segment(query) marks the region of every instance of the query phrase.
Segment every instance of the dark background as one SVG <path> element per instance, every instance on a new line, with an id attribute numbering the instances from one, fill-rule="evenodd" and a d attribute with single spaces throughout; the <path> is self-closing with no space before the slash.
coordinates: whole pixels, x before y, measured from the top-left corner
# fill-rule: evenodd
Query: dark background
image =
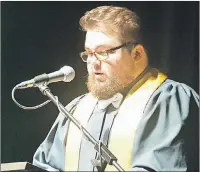
<path id="1" fill-rule="evenodd" d="M 177 81 L 186 83 L 198 92 L 199 74 L 198 70 L 199 62 L 199 2 L 97 2 L 38 2 L 1 2 L 1 43 L 2 41 L 1 54 L 2 58 L 1 62 L 2 66 L 1 77 L 2 109 L 1 122 L 2 126 L 1 153 L 1 162 L 32 161 L 32 157 L 35 151 L 47 134 L 57 115 L 58 111 L 56 107 L 51 103 L 39 109 L 31 111 L 24 110 L 20 108 L 12 101 L 11 94 L 12 88 L 17 84 L 21 82 L 32 78 L 37 75 L 44 73 L 49 73 L 57 70 L 66 65 L 72 66 L 76 72 L 76 77 L 71 83 L 64 83 L 60 82 L 49 85 L 53 93 L 58 96 L 60 100 L 63 104 L 67 104 L 74 98 L 87 91 L 85 84 L 86 76 L 86 66 L 81 60 L 78 54 L 84 49 L 84 34 L 79 27 L 79 18 L 87 11 L 100 5 L 121 5 L 133 10 L 140 16 L 143 36 L 144 45 L 148 52 L 151 64 L 168 74 L 169 78 Z M 22 90 L 17 91 L 15 95 L 17 100 L 23 105 L 32 106 L 42 103 L 46 98 L 35 88 Z"/>

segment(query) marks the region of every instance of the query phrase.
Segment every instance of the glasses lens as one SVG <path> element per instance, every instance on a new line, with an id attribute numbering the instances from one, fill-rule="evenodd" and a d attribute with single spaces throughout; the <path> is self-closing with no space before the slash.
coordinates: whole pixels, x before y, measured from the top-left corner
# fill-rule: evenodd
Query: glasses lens
<path id="1" fill-rule="evenodd" d="M 108 58 L 108 53 L 106 52 L 100 52 L 96 53 L 96 51 L 93 55 L 93 53 L 89 54 L 91 53 L 88 54 L 88 52 L 83 52 L 81 53 L 80 54 L 80 55 L 82 59 L 84 62 L 88 62 L 88 57 L 90 57 L 94 55 L 95 55 L 95 57 L 99 60 L 104 60 Z"/>
<path id="2" fill-rule="evenodd" d="M 95 53 L 99 61 L 100 60 L 104 60 L 108 58 L 108 55 L 106 51 L 102 52 Z"/>
<path id="3" fill-rule="evenodd" d="M 86 62 L 87 62 L 88 56 L 89 55 L 85 52 L 81 52 L 83 53 L 80 53 L 80 55 L 83 61 Z"/>

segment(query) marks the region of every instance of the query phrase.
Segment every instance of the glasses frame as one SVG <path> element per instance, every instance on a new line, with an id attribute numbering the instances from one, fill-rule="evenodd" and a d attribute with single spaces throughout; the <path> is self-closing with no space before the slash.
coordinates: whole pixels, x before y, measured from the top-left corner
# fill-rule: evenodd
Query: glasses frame
<path id="1" fill-rule="evenodd" d="M 93 51 L 95 52 L 90 52 L 91 55 L 92 53 L 92 56 L 95 56 L 97 60 L 102 61 L 103 61 L 109 58 L 109 53 L 116 50 L 126 46 L 130 44 L 138 44 L 134 42 L 126 42 L 128 43 L 124 43 L 116 47 L 114 47 L 110 49 L 102 51 L 97 53 L 98 52 Z M 88 62 L 88 60 L 86 60 L 83 58 L 83 54 L 84 55 L 90 56 L 88 55 L 90 54 L 86 51 L 83 52 L 82 53 L 81 51 L 80 56 L 83 61 L 84 62 Z M 101 54 L 98 53 L 106 53 L 107 55 L 106 54 L 105 58 L 101 59 L 97 56 Z"/>

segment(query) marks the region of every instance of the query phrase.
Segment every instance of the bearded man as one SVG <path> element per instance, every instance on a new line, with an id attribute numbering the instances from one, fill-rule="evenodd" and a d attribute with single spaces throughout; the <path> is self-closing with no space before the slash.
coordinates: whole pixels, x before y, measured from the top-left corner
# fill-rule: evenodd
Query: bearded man
<path id="1" fill-rule="evenodd" d="M 195 163 L 190 167 L 189 159 L 196 159 L 196 145 L 192 143 L 188 149 L 188 142 L 194 142 L 196 137 L 198 137 L 198 128 L 192 129 L 191 121 L 197 121 L 198 117 L 199 103 L 199 96 L 193 89 L 184 84 L 168 79 L 166 75 L 162 73 L 158 70 L 149 66 L 148 60 L 148 56 L 141 42 L 139 17 L 132 11 L 124 7 L 110 6 L 101 6 L 86 12 L 80 20 L 80 25 L 86 33 L 85 46 L 85 50 L 80 53 L 80 57 L 87 64 L 88 76 L 87 85 L 89 92 L 73 100 L 66 108 L 88 131 L 95 139 L 107 146 L 110 151 L 118 158 L 118 162 L 124 170 L 137 171 L 185 171 L 189 169 L 195 169 Z M 61 114 L 59 114 L 49 133 L 34 155 L 33 164 L 41 168 L 51 171 L 117 171 L 113 166 L 105 163 L 99 165 L 93 162 L 102 162 L 94 160 L 101 160 L 100 152 L 96 152 L 93 145 L 76 126 Z"/>

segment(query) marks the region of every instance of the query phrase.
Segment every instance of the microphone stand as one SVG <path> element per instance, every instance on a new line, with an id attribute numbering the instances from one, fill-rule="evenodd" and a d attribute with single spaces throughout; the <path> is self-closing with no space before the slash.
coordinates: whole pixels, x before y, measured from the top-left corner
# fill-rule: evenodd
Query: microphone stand
<path id="1" fill-rule="evenodd" d="M 41 84 L 37 84 L 37 86 L 42 93 L 44 95 L 48 97 L 56 106 L 59 105 L 60 109 L 65 116 L 66 117 L 67 117 L 82 131 L 89 141 L 93 143 L 94 147 L 94 148 L 96 151 L 100 150 L 101 152 L 101 156 L 109 165 L 113 165 L 118 171 L 126 171 L 118 164 L 117 159 L 111 152 L 103 143 L 99 144 L 91 134 L 77 121 L 65 108 L 55 97 L 51 92 L 48 86 L 44 83 L 39 83 Z M 98 160 L 96 160 L 98 164 L 99 164 Z"/>

